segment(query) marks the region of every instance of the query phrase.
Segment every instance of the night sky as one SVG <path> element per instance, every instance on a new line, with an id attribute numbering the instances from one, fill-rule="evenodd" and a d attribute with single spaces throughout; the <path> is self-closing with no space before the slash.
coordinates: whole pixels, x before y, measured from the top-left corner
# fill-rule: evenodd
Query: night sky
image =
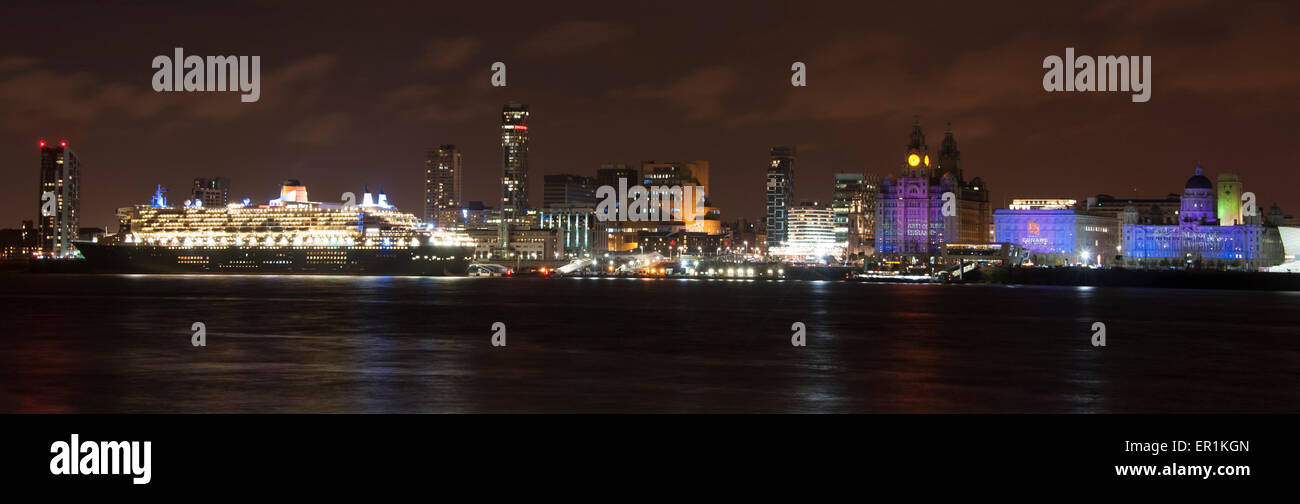
<path id="1" fill-rule="evenodd" d="M 834 171 L 898 172 L 914 113 L 920 115 L 932 152 L 937 152 L 946 122 L 952 121 L 966 176 L 984 178 L 998 208 L 1014 197 L 1085 197 L 1099 193 L 1153 198 L 1180 191 L 1198 161 L 1211 177 L 1222 171 L 1238 171 L 1264 207 L 1278 202 L 1288 214 L 1300 214 L 1300 153 L 1300 9 L 1284 3 L 1117 1 L 1031 7 L 985 2 L 884 4 L 783 2 L 445 2 L 404 5 L 372 1 L 345 8 L 274 2 L 206 2 L 194 8 L 161 1 L 109 7 L 108 2 L 7 2 L 0 9 L 0 167 L 4 173 L 0 227 L 14 227 L 38 214 L 39 139 L 68 140 L 83 162 L 82 226 L 115 227 L 114 208 L 147 201 L 156 183 L 169 186 L 173 201 L 185 198 L 194 176 L 226 176 L 234 197 L 266 201 L 285 177 L 301 179 L 315 201 L 337 201 L 341 192 L 383 186 L 397 206 L 421 215 L 425 150 L 452 142 L 465 152 L 464 199 L 498 203 L 501 166 L 498 123 L 502 103 L 520 100 L 531 107 L 530 191 L 533 204 L 541 204 L 543 173 L 593 174 L 601 163 L 704 159 L 712 164 L 712 199 L 726 220 L 760 216 L 769 147 L 797 145 L 796 198 L 828 201 Z M 177 47 L 192 55 L 261 55 L 262 100 L 241 104 L 237 93 L 154 93 L 150 60 Z M 1133 104 L 1128 93 L 1047 93 L 1042 88 L 1044 56 L 1063 56 L 1066 46 L 1086 55 L 1150 55 L 1154 63 L 1151 101 Z M 508 87 L 491 88 L 489 67 L 497 60 L 508 64 Z M 794 60 L 808 65 L 808 88 L 789 85 Z"/>

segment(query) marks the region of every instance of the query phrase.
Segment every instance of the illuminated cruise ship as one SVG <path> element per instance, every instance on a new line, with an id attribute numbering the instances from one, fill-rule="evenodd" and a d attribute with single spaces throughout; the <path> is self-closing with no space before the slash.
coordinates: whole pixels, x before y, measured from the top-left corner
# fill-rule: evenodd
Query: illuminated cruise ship
<path id="1" fill-rule="evenodd" d="M 308 201 L 305 185 L 290 179 L 281 188 L 281 197 L 262 205 L 251 205 L 248 199 L 223 207 L 206 208 L 194 201 L 178 207 L 166 204 L 165 189 L 159 187 L 151 204 L 120 208 L 118 214 L 121 224 L 119 232 L 95 243 L 81 242 L 75 243 L 92 268 L 99 271 L 159 273 L 186 273 L 431 275 L 464 274 L 474 251 L 472 239 L 463 233 L 429 229 L 414 215 L 400 211 L 389 204 L 381 190 L 376 201 L 367 190 L 360 204 L 333 204 Z"/>

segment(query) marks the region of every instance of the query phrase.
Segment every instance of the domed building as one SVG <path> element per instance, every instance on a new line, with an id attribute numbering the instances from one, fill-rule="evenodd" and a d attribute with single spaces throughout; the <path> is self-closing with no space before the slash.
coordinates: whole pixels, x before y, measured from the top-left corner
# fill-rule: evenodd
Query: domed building
<path id="1" fill-rule="evenodd" d="M 1203 175 L 1203 167 L 1197 165 L 1193 176 L 1188 179 L 1181 201 L 1180 217 L 1179 221 L 1181 226 L 1217 225 L 1214 187 L 1210 180 Z"/>
<path id="2" fill-rule="evenodd" d="M 1242 211 L 1241 200 L 1243 186 L 1240 177 L 1234 174 L 1220 175 L 1221 190 L 1217 197 L 1214 185 L 1198 164 L 1193 175 L 1187 181 L 1182 195 L 1177 225 L 1136 224 L 1133 216 L 1123 219 L 1121 234 L 1123 261 L 1126 265 L 1145 267 L 1178 267 L 1216 269 L 1257 269 L 1280 264 L 1283 259 L 1283 248 L 1278 226 L 1262 224 L 1255 210 Z"/>

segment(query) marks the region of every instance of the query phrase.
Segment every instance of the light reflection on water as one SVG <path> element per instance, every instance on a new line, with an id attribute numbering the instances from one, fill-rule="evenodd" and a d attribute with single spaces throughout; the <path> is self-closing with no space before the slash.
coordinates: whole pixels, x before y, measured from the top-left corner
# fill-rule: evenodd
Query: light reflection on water
<path id="1" fill-rule="evenodd" d="M 833 282 L 743 282 L 315 276 L 0 275 L 0 327 L 0 412 L 448 412 L 687 411 L 756 412 L 1300 412 L 1300 317 L 1292 308 L 1296 293 L 1048 287 L 898 285 Z M 1089 343 L 1094 320 L 1106 323 L 1108 346 L 1098 350 Z M 807 325 L 807 347 L 792 348 L 790 326 L 797 320 Z M 507 348 L 490 347 L 491 324 L 507 323 Z M 190 324 L 206 323 L 208 347 L 190 346 Z"/>

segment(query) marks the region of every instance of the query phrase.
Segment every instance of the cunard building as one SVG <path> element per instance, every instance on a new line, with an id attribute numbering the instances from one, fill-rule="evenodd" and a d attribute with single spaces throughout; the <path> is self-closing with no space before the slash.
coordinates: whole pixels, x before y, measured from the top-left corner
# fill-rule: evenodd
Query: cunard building
<path id="1" fill-rule="evenodd" d="M 876 204 L 875 225 L 876 250 L 878 254 L 913 257 L 928 262 L 940 255 L 944 243 L 987 243 L 991 238 L 991 207 L 987 188 L 979 177 L 966 181 L 960 165 L 960 155 L 950 125 L 936 155 L 931 155 L 918 118 L 914 123 L 909 141 L 905 148 L 900 176 L 888 175 L 880 183 Z M 945 203 L 950 204 L 951 212 L 945 216 Z M 947 193 L 953 194 L 948 202 L 944 201 Z"/>

